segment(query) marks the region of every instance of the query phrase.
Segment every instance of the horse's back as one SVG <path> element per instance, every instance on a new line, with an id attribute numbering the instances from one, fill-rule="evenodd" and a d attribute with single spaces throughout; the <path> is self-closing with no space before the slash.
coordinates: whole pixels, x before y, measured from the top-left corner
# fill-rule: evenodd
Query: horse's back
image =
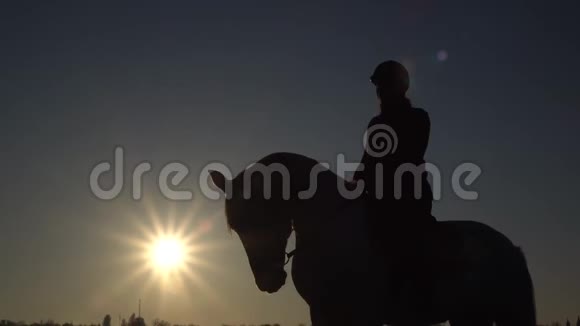
<path id="1" fill-rule="evenodd" d="M 516 255 L 521 254 L 519 248 L 514 245 L 510 239 L 500 232 L 489 226 L 483 223 L 472 221 L 465 220 L 461 221 L 444 221 L 438 222 L 437 235 L 443 244 L 443 250 L 447 252 L 448 258 L 463 261 L 463 265 L 471 265 L 480 263 L 486 264 L 490 258 L 494 260 L 503 259 L 507 259 Z"/>

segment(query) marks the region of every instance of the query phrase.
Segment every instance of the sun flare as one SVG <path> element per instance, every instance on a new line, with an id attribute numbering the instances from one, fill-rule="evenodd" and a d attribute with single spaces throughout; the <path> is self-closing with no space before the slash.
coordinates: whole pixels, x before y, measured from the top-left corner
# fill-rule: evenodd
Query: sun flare
<path id="1" fill-rule="evenodd" d="M 195 205 L 188 207 L 173 205 L 168 205 L 167 210 L 161 211 L 149 202 L 143 201 L 144 209 L 129 215 L 130 221 L 128 228 L 121 232 L 106 230 L 105 236 L 110 237 L 121 244 L 117 256 L 119 264 L 118 269 L 124 273 L 112 287 L 119 291 L 126 291 L 127 287 L 137 285 L 142 293 L 154 293 L 162 298 L 167 294 L 190 296 L 193 292 L 198 296 L 200 292 L 209 298 L 217 299 L 216 295 L 203 275 L 209 271 L 215 273 L 221 271 L 209 261 L 208 257 L 222 246 L 221 242 L 208 241 L 207 233 L 211 231 L 216 217 L 203 211 L 201 205 Z"/>
<path id="2" fill-rule="evenodd" d="M 165 237 L 157 240 L 151 245 L 150 256 L 151 261 L 157 268 L 164 269 L 173 269 L 183 267 L 186 261 L 186 248 L 183 240 L 176 237 Z"/>

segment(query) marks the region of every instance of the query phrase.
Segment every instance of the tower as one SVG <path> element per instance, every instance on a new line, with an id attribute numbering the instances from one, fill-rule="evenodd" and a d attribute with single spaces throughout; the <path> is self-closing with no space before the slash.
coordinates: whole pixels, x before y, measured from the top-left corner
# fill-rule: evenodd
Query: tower
<path id="1" fill-rule="evenodd" d="M 133 326 L 146 326 L 144 319 L 144 318 L 141 317 L 141 300 L 139 297 L 138 312 L 138 317 L 136 318 L 135 319 L 134 325 L 130 325 Z"/>

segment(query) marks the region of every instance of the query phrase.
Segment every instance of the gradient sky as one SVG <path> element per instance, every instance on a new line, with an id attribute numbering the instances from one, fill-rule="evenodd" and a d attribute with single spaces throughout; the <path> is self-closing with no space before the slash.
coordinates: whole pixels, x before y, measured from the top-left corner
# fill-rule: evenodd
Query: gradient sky
<path id="1" fill-rule="evenodd" d="M 412 102 L 430 112 L 433 130 L 427 159 L 440 167 L 445 178 L 443 197 L 433 208 L 440 219 L 472 219 L 492 225 L 524 248 L 535 283 L 539 321 L 560 320 L 580 314 L 580 227 L 579 188 L 580 55 L 577 1 L 459 2 L 413 0 L 404 2 L 369 1 L 333 2 L 213 1 L 171 2 L 172 6 L 139 2 L 124 6 L 82 2 L 30 2 L 0 4 L 0 177 L 0 319 L 100 322 L 105 314 L 129 316 L 142 297 L 145 318 L 216 325 L 227 322 L 295 324 L 308 321 L 307 307 L 289 283 L 276 295 L 264 295 L 257 290 L 239 239 L 226 231 L 222 203 L 202 198 L 196 180 L 202 165 L 219 159 L 237 170 L 273 151 L 293 151 L 331 162 L 338 152 L 355 162 L 360 156 L 362 134 L 377 105 L 368 77 L 376 64 L 385 59 L 398 59 L 408 65 L 412 76 Z M 151 231 L 154 212 L 163 225 L 191 220 L 191 232 L 205 231 L 194 242 L 209 248 L 198 255 L 207 265 L 194 268 L 199 282 L 189 282 L 182 288 L 165 288 L 148 273 L 131 277 L 141 266 L 131 258 L 140 253 L 125 240 L 143 241 L 146 237 L 140 225 Z M 95 163 L 112 159 L 114 145 L 123 145 L 128 167 L 147 159 L 155 169 L 146 179 L 143 201 L 132 201 L 129 187 L 114 201 L 99 201 L 89 191 L 88 176 Z M 154 184 L 159 169 L 166 163 L 177 160 L 186 163 L 192 172 L 183 185 L 195 192 L 193 201 L 177 203 L 165 200 Z M 480 193 L 480 200 L 467 202 L 454 197 L 449 183 L 452 170 L 465 160 L 479 164 L 484 172 L 474 186 Z M 441 50 L 448 54 L 446 61 L 436 56 Z"/>

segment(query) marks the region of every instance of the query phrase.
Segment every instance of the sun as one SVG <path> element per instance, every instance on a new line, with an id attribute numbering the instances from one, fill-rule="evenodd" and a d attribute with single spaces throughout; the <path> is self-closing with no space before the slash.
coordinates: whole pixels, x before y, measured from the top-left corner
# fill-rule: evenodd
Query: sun
<path id="1" fill-rule="evenodd" d="M 179 275 L 190 271 L 197 260 L 195 253 L 199 246 L 183 233 L 165 230 L 167 231 L 160 231 L 150 234 L 144 245 L 143 257 L 149 271 L 158 276 L 162 281 L 173 283 Z"/>
<path id="2" fill-rule="evenodd" d="M 128 223 L 120 231 L 104 230 L 104 236 L 117 242 L 121 245 L 115 254 L 118 264 L 119 276 L 112 287 L 116 290 L 123 291 L 129 286 L 137 286 L 140 291 L 146 294 L 156 290 L 155 295 L 163 296 L 167 294 L 188 296 L 194 293 L 199 294 L 201 290 L 208 298 L 218 298 L 204 276 L 210 269 L 212 274 L 222 271 L 212 264 L 208 258 L 214 252 L 222 247 L 222 243 L 214 241 L 208 239 L 207 234 L 212 230 L 214 221 L 217 217 L 202 210 L 200 205 L 185 206 L 172 204 L 162 211 L 158 209 L 150 202 L 144 201 L 142 209 L 128 214 Z"/>
<path id="3" fill-rule="evenodd" d="M 175 236 L 170 237 L 163 237 L 154 241 L 151 247 L 150 256 L 151 263 L 157 268 L 170 270 L 182 268 L 186 261 L 186 245 L 183 240 Z"/>

